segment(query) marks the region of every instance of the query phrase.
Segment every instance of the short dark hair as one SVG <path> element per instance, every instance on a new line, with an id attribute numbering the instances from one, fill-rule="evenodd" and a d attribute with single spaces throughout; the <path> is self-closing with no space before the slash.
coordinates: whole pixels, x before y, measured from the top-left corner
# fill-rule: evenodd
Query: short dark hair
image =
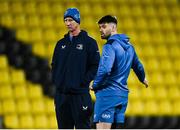
<path id="1" fill-rule="evenodd" d="M 117 20 L 115 16 L 109 15 L 105 15 L 107 16 L 103 16 L 98 22 L 98 24 L 107 23 L 113 23 L 117 24 Z"/>

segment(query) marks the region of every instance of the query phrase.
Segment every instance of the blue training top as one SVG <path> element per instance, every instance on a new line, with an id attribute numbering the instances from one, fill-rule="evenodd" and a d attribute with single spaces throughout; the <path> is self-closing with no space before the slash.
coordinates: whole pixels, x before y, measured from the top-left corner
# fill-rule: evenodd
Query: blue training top
<path id="1" fill-rule="evenodd" d="M 130 43 L 129 41 L 129 37 L 124 34 L 116 34 L 109 37 L 106 44 L 103 46 L 103 50 L 99 65 L 97 74 L 94 80 L 93 86 L 92 86 L 95 91 L 96 95 L 96 97 L 101 96 L 119 96 L 128 97 L 128 93 L 129 91 L 127 85 L 127 81 L 130 71 L 131 67 L 132 68 L 141 82 L 143 82 L 145 77 L 145 74 L 143 66 L 139 60 L 134 48 Z"/>

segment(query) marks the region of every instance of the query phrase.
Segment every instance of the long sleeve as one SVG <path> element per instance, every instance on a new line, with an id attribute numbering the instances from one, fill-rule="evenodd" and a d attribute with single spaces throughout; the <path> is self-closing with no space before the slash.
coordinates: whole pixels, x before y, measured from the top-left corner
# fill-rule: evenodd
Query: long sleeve
<path id="1" fill-rule="evenodd" d="M 83 85 L 88 84 L 93 80 L 97 72 L 99 62 L 100 58 L 100 56 L 97 44 L 95 40 L 92 40 L 89 47 L 88 56 L 88 61 L 87 65 L 88 63 L 87 71 L 84 78 L 83 83 Z"/>
<path id="2" fill-rule="evenodd" d="M 132 64 L 132 68 L 140 81 L 143 82 L 145 77 L 145 75 L 144 68 L 137 55 L 135 51 Z"/>
<path id="3" fill-rule="evenodd" d="M 110 74 L 114 61 L 115 57 L 115 53 L 114 50 L 110 44 L 105 44 L 107 45 L 104 45 L 102 54 L 99 65 L 97 74 L 94 81 L 93 85 L 93 89 L 95 90 L 99 88 L 97 87 L 101 87 L 99 86 L 103 84 L 101 83 L 104 82 L 105 77 Z"/>

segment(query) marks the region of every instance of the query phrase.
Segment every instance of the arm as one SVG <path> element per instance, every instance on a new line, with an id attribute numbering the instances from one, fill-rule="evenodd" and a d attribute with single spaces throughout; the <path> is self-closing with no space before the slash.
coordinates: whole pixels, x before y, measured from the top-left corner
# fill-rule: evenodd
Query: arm
<path id="1" fill-rule="evenodd" d="M 134 71 L 139 80 L 147 87 L 148 87 L 148 83 L 145 77 L 145 75 L 144 68 L 137 55 L 135 51 L 134 50 L 134 55 L 132 64 L 132 68 Z"/>
<path id="2" fill-rule="evenodd" d="M 101 60 L 100 58 L 100 63 L 98 69 L 97 75 L 96 76 L 92 87 L 94 90 L 98 89 L 104 80 L 106 76 L 110 74 L 114 61 L 115 57 L 115 54 L 114 50 L 110 44 L 106 44 L 105 46 L 104 44 Z"/>
<path id="3" fill-rule="evenodd" d="M 99 50 L 97 44 L 95 40 L 91 40 L 91 43 L 89 43 L 90 47 L 89 45 L 88 56 L 88 57 L 87 61 L 88 59 L 87 63 L 88 61 L 87 66 L 87 71 L 84 78 L 82 85 L 85 85 L 90 83 L 94 78 L 96 74 L 98 67 L 100 57 Z"/>

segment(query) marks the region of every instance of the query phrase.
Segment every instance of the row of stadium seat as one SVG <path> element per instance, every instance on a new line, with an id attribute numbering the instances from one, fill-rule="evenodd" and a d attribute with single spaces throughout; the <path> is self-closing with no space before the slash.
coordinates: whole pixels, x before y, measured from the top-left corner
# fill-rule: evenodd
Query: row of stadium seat
<path id="1" fill-rule="evenodd" d="M 26 55 L 31 51 L 42 58 L 48 58 L 50 64 L 56 42 L 62 37 L 66 31 L 63 21 L 63 14 L 66 9 L 70 7 L 79 7 L 81 14 L 81 26 L 88 31 L 90 35 L 96 39 L 99 46 L 100 52 L 102 52 L 102 46 L 105 41 L 101 40 L 98 28 L 96 21 L 104 15 L 110 13 L 117 16 L 119 23 L 118 28 L 119 32 L 125 33 L 129 35 L 134 46 L 145 68 L 150 87 L 147 89 L 141 84 L 132 72 L 129 78 L 128 83 L 130 91 L 129 96 L 129 102 L 127 112 L 128 119 L 126 122 L 126 128 L 179 128 L 180 102 L 180 68 L 180 48 L 179 44 L 180 14 L 179 1 L 175 0 L 115 0 L 103 0 L 79 0 L 75 1 L 71 0 L 33 0 L 29 1 L 15 0 L 5 0 L 0 2 L 0 24 L 15 30 L 18 40 L 11 43 L 6 43 L 2 40 L 2 30 L 0 30 L 0 90 L 0 117 L 3 117 L 3 121 L 5 128 L 57 128 L 55 117 L 53 100 L 48 97 L 44 96 L 44 86 L 38 82 L 42 76 L 40 68 L 47 63 L 43 62 L 38 66 L 38 60 L 34 57 L 27 57 L 29 62 L 25 61 L 21 54 Z M 95 100 L 94 93 L 90 90 L 93 100 Z M 36 67 L 35 70 L 28 71 L 28 68 Z M 10 36 L 8 33 L 4 37 Z M 51 76 L 46 73 L 46 77 Z M 49 88 L 45 92 L 50 92 Z M 48 87 L 52 86 L 47 83 Z M 36 81 L 36 84 L 31 82 Z M 50 78 L 45 79 L 50 80 Z"/>

